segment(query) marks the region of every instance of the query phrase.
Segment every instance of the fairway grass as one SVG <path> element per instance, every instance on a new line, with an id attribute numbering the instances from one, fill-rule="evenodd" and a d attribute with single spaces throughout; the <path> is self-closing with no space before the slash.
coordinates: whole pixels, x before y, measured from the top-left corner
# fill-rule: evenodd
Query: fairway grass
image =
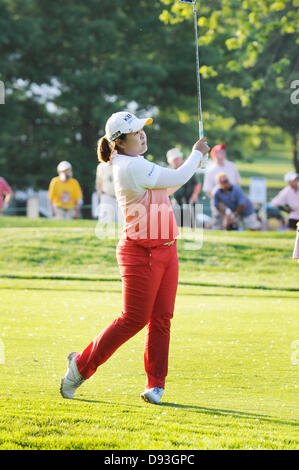
<path id="1" fill-rule="evenodd" d="M 275 190 L 277 191 L 285 187 L 284 176 L 288 171 L 294 171 L 294 167 L 292 157 L 291 145 L 278 144 L 274 144 L 266 151 L 257 151 L 249 156 L 251 162 L 241 161 L 236 162 L 242 178 L 242 186 L 249 186 L 251 177 L 261 177 L 266 179 L 267 188 L 271 190 L 272 198 Z"/>
<path id="2" fill-rule="evenodd" d="M 299 380 L 299 355 L 293 347 L 299 338 L 298 301 L 299 265 L 291 259 L 294 235 L 289 233 L 239 233 L 205 232 L 202 249 L 190 250 L 190 242 L 179 241 L 180 280 L 172 329 L 168 378 L 162 404 L 158 406 L 145 404 L 138 396 L 144 390 L 145 378 L 143 359 L 144 329 L 124 345 L 78 390 L 74 400 L 64 400 L 59 393 L 60 377 L 65 374 L 67 353 L 75 350 L 80 351 L 111 321 L 119 315 L 121 307 L 121 286 L 115 256 L 116 240 L 99 240 L 94 235 L 94 222 L 52 224 L 48 221 L 38 221 L 39 227 L 24 219 L 2 219 L 0 247 L 0 338 L 4 354 L 0 369 L 0 449 L 148 449 L 184 450 L 207 449 L 299 449 L 299 408 L 298 404 Z"/>

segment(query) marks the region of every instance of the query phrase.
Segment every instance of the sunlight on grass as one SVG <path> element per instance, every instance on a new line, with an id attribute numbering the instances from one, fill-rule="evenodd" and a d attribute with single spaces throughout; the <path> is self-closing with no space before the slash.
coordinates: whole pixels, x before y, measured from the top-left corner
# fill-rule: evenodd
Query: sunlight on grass
<path id="1" fill-rule="evenodd" d="M 25 220 L 10 220 L 11 227 L 2 228 L 0 243 L 0 338 L 4 347 L 5 361 L 0 366 L 0 449 L 155 449 L 180 450 L 209 449 L 297 449 L 299 444 L 298 367 L 291 361 L 292 345 L 298 338 L 298 265 L 291 258 L 294 235 L 289 233 L 239 233 L 205 232 L 203 248 L 199 250 L 184 250 L 184 240 L 179 240 L 180 279 L 171 336 L 169 371 L 163 402 L 160 406 L 147 405 L 138 398 L 145 384 L 143 360 L 144 329 L 119 349 L 78 391 L 74 401 L 63 400 L 59 393 L 60 377 L 65 373 L 67 353 L 74 350 L 80 351 L 110 322 L 121 313 L 121 284 L 115 256 L 116 240 L 98 240 L 94 234 L 94 222 L 51 226 L 50 221 L 39 222 L 40 228 L 26 227 Z"/>

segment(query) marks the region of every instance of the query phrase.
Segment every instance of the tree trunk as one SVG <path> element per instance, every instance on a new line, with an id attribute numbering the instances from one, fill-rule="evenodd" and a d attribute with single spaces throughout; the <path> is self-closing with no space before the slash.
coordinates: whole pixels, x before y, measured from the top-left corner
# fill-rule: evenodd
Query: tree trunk
<path id="1" fill-rule="evenodd" d="M 293 162 L 296 173 L 299 173 L 299 167 L 298 150 L 298 142 L 296 130 L 295 132 L 292 136 L 293 144 Z"/>
<path id="2" fill-rule="evenodd" d="M 90 187 L 91 186 L 87 186 L 83 185 L 82 187 L 82 191 L 84 196 L 84 206 L 90 206 L 92 201 L 92 192 L 93 192 Z M 82 217 L 85 219 L 90 219 L 92 218 L 92 214 L 91 209 L 90 207 L 83 207 L 81 213 Z"/>

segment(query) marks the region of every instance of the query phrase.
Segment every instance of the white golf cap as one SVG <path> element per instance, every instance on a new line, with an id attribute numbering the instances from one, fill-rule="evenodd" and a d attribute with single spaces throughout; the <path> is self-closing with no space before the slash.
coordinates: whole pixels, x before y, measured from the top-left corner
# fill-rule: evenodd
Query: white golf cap
<path id="1" fill-rule="evenodd" d="M 177 158 L 181 158 L 184 156 L 179 148 L 173 148 L 168 151 L 166 155 L 167 159 L 167 160 L 170 164 L 172 162 Z"/>
<path id="2" fill-rule="evenodd" d="M 63 161 L 59 163 L 57 167 L 57 171 L 58 173 L 72 168 L 72 165 L 67 161 Z"/>
<path id="3" fill-rule="evenodd" d="M 131 113 L 126 111 L 124 112 L 118 112 L 111 115 L 106 124 L 105 130 L 107 139 L 111 142 L 118 138 L 121 135 L 139 131 L 146 125 L 152 124 L 153 120 L 152 118 L 140 119 Z"/>
<path id="4" fill-rule="evenodd" d="M 297 178 L 299 178 L 299 175 L 297 173 L 293 172 L 289 172 L 285 175 L 284 179 L 286 183 L 287 182 L 288 183 L 293 181 Z"/>

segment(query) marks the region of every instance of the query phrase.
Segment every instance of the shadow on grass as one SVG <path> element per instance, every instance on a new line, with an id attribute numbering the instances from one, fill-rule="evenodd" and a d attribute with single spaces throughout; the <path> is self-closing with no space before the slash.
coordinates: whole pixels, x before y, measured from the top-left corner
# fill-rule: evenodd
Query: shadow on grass
<path id="1" fill-rule="evenodd" d="M 272 423 L 282 425 L 287 425 L 297 427 L 299 427 L 299 422 L 293 421 L 287 421 L 271 417 L 270 415 L 264 415 L 256 413 L 246 412 L 227 409 L 223 409 L 211 408 L 201 406 L 189 405 L 174 403 L 164 402 L 158 405 L 152 405 L 144 403 L 143 405 L 136 405 L 121 403 L 107 402 L 100 400 L 92 400 L 80 398 L 74 398 L 73 401 L 83 402 L 88 403 L 92 403 L 113 406 L 124 406 L 130 408 L 141 408 L 145 406 L 155 406 L 159 409 L 164 408 L 162 407 L 169 408 L 180 409 L 188 411 L 195 412 L 201 414 L 212 415 L 216 415 L 221 417 L 225 417 L 243 419 L 258 420 L 259 422 Z"/>
<path id="2" fill-rule="evenodd" d="M 255 413 L 238 411 L 234 410 L 226 409 L 217 409 L 204 407 L 200 406 L 190 405 L 186 405 L 174 403 L 169 403 L 165 402 L 160 405 L 166 407 L 182 409 L 193 411 L 203 414 L 215 415 L 223 417 L 241 418 L 248 419 L 253 419 L 265 422 L 280 424 L 289 425 L 297 427 L 299 426 L 299 422 L 291 421 L 286 421 L 274 418 L 268 415 L 263 415 Z"/>

